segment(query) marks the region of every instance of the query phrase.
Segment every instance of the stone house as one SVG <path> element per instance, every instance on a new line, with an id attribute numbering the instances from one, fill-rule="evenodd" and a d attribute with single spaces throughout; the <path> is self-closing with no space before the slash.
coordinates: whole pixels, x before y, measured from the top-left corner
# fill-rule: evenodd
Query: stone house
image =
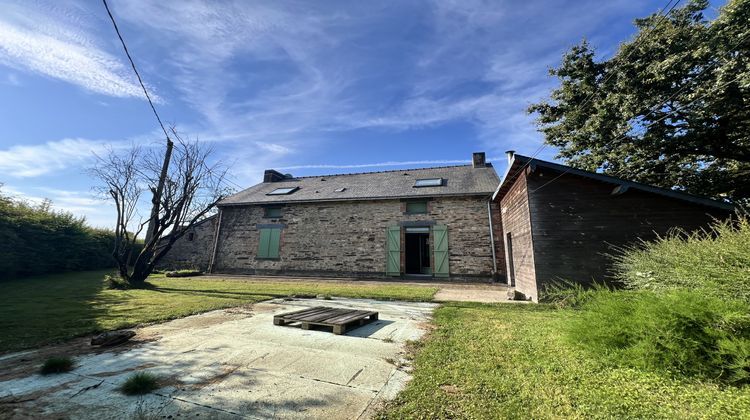
<path id="1" fill-rule="evenodd" d="M 267 169 L 263 181 L 220 202 L 218 215 L 204 222 L 174 245 L 163 265 L 196 267 L 214 273 L 306 276 L 427 278 L 505 282 L 534 302 L 548 285 L 560 280 L 584 283 L 613 281 L 611 254 L 619 249 L 663 235 L 676 228 L 690 231 L 706 227 L 713 219 L 731 216 L 733 208 L 730 204 L 532 158 L 509 152 L 507 169 L 501 181 L 482 153 L 474 153 L 472 165 L 440 167 L 352 174 L 296 177 Z"/>
<path id="2" fill-rule="evenodd" d="M 676 228 L 688 231 L 704 228 L 716 218 L 726 218 L 732 214 L 733 206 L 727 203 L 696 196 L 678 191 L 656 187 L 520 155 L 510 151 L 508 169 L 493 196 L 494 205 L 500 215 L 497 229 L 502 231 L 502 243 L 497 246 L 507 262 L 504 271 L 509 285 L 534 301 L 547 285 L 559 280 L 589 284 L 593 281 L 604 282 L 613 280 L 611 255 L 624 247 L 631 246 L 642 240 L 652 240 Z"/>
<path id="3" fill-rule="evenodd" d="M 486 281 L 497 275 L 498 262 L 496 258 L 493 225 L 498 216 L 492 213 L 491 196 L 500 181 L 491 163 L 485 162 L 485 153 L 474 153 L 472 164 L 466 165 L 335 175 L 296 177 L 266 169 L 263 182 L 231 196 L 219 203 L 216 217 L 182 238 L 161 265 L 174 266 L 188 262 L 214 273 L 311 276 L 482 279 Z"/>

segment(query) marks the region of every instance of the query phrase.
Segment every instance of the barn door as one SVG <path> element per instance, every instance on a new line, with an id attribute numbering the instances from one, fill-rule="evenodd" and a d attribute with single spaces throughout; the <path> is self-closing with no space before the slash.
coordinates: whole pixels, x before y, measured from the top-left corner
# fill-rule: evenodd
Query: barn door
<path id="1" fill-rule="evenodd" d="M 389 276 L 400 276 L 401 272 L 400 267 L 401 254 L 400 245 L 401 230 L 400 226 L 391 226 L 387 228 L 387 249 L 386 274 Z"/>
<path id="2" fill-rule="evenodd" d="M 447 226 L 443 225 L 433 225 L 434 257 L 434 270 L 433 272 L 435 277 L 449 277 L 449 262 L 448 247 Z"/>

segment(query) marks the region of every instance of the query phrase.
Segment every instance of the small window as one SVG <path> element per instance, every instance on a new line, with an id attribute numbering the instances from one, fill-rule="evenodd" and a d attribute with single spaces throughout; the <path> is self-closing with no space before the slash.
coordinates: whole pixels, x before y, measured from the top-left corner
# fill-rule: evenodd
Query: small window
<path id="1" fill-rule="evenodd" d="M 406 214 L 422 214 L 427 213 L 427 201 L 419 201 L 417 202 L 406 202 Z"/>
<path id="2" fill-rule="evenodd" d="M 298 187 L 288 187 L 286 188 L 278 188 L 266 194 L 267 195 L 286 195 L 291 194 L 298 190 L 300 188 Z"/>
<path id="3" fill-rule="evenodd" d="M 187 235 L 187 241 L 193 241 L 194 239 L 194 232 L 189 232 Z"/>
<path id="4" fill-rule="evenodd" d="M 264 218 L 281 218 L 282 216 L 282 208 L 280 207 L 267 207 L 265 208 L 264 209 Z"/>
<path id="5" fill-rule="evenodd" d="M 346 191 L 346 188 L 344 187 L 340 188 L 339 188 L 335 190 L 335 192 L 340 193 Z"/>
<path id="6" fill-rule="evenodd" d="M 262 228 L 258 230 L 260 235 L 259 240 L 259 246 L 257 256 L 257 258 L 268 259 L 275 259 L 279 258 L 280 233 L 282 229 L 278 228 Z"/>
<path id="7" fill-rule="evenodd" d="M 442 186 L 443 184 L 443 179 L 441 178 L 431 178 L 427 179 L 416 179 L 414 187 L 431 187 Z"/>

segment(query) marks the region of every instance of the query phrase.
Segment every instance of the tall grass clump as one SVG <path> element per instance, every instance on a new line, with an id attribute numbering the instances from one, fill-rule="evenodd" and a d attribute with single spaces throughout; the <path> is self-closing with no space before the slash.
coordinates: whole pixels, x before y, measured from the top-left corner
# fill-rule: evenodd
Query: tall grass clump
<path id="1" fill-rule="evenodd" d="M 703 232 L 689 233 L 676 231 L 653 242 L 646 242 L 615 256 L 615 268 L 619 278 L 628 288 L 657 291 L 672 290 L 683 288 L 699 290 L 703 293 L 727 299 L 738 298 L 750 303 L 750 220 L 745 216 L 729 221 L 715 222 L 711 228 Z"/>
<path id="2" fill-rule="evenodd" d="M 540 302 L 545 303 L 558 308 L 579 308 L 590 299 L 596 296 L 599 291 L 607 290 L 611 290 L 611 287 L 604 283 L 595 283 L 592 285 L 583 285 L 580 283 L 563 279 L 563 280 L 554 281 L 545 286 L 539 296 Z"/>
<path id="3" fill-rule="evenodd" d="M 124 383 L 120 387 L 121 392 L 126 395 L 141 395 L 149 393 L 159 388 L 160 387 L 159 378 L 151 373 L 145 372 L 137 372 L 128 377 Z"/>
<path id="4" fill-rule="evenodd" d="M 45 375 L 68 372 L 74 369 L 74 362 L 72 358 L 65 356 L 61 356 L 57 357 L 51 357 L 46 359 L 44 363 L 40 369 L 40 374 Z"/>
<path id="5" fill-rule="evenodd" d="M 616 365 L 660 372 L 675 376 L 688 376 L 735 385 L 750 383 L 750 304 L 740 300 L 725 300 L 693 290 L 680 289 L 657 292 L 648 290 L 634 291 L 619 291 L 600 289 L 589 295 L 575 316 L 566 324 L 568 340 L 592 353 L 593 357 Z"/>

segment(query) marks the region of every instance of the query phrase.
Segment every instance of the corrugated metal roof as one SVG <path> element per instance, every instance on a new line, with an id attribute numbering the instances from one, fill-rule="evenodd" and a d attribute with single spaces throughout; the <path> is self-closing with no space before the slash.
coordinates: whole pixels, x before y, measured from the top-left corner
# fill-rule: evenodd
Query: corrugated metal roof
<path id="1" fill-rule="evenodd" d="M 349 174 L 329 175 L 289 178 L 280 181 L 261 183 L 228 197 L 219 203 L 219 206 L 320 201 L 334 201 L 420 197 L 471 195 L 490 195 L 501 181 L 490 163 L 483 167 L 475 168 L 471 165 L 451 166 Z M 414 188 L 415 180 L 429 178 L 444 178 L 443 186 Z M 265 195 L 273 190 L 287 187 L 298 187 L 299 189 L 288 195 Z M 344 188 L 342 192 L 335 191 Z"/>

